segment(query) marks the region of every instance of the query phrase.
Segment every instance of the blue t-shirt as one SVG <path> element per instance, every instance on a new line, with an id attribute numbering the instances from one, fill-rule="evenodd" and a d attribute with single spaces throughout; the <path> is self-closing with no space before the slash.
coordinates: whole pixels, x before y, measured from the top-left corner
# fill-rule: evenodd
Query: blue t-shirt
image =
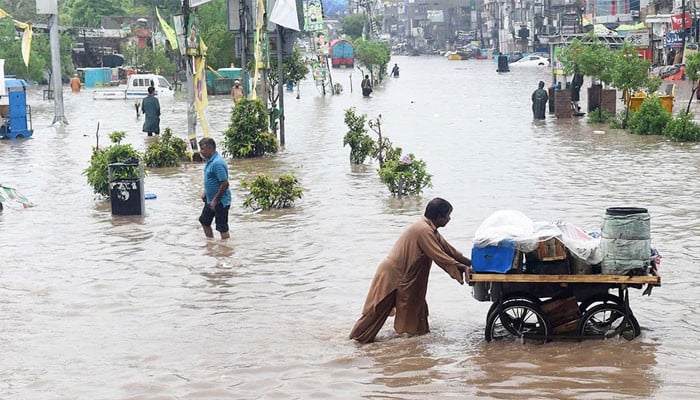
<path id="1" fill-rule="evenodd" d="M 228 172 L 226 162 L 219 155 L 216 151 L 207 162 L 204 169 L 204 186 L 207 203 L 209 205 L 219 189 L 221 182 L 228 179 Z M 231 192 L 228 187 L 225 192 L 218 201 L 225 207 L 230 206 L 231 202 Z"/>

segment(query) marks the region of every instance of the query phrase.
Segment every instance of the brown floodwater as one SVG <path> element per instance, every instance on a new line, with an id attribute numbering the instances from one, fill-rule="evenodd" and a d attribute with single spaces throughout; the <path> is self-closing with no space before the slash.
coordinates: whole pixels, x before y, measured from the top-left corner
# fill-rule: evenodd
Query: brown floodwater
<path id="1" fill-rule="evenodd" d="M 206 240 L 197 221 L 201 206 L 202 164 L 148 171 L 144 191 L 155 194 L 142 217 L 112 217 L 109 202 L 95 197 L 82 172 L 88 165 L 98 126 L 102 145 L 111 131 L 127 131 L 126 141 L 142 151 L 150 140 L 142 132 L 131 101 L 93 101 L 88 89 L 76 95 L 64 90 L 67 127 L 53 127 L 53 102 L 42 100 L 41 86 L 29 89 L 35 132 L 32 139 L 0 142 L 0 182 L 25 194 L 38 206 L 30 209 L 7 208 L 0 216 L 0 399 L 265 399 L 376 398 L 389 399 L 464 398 L 505 399 L 668 399 L 700 397 L 696 377 L 700 347 L 699 289 L 691 273 L 700 254 L 699 145 L 671 142 L 660 136 L 639 136 L 587 123 L 584 119 L 533 121 L 529 99 L 539 80 L 552 81 L 547 71 L 529 68 L 497 75 L 493 61 L 449 61 L 441 57 L 393 57 L 401 68 L 401 78 L 386 80 L 367 100 L 359 94 L 360 70 L 334 70 L 334 79 L 345 87 L 342 95 L 322 97 L 310 81 L 302 82 L 300 99 L 287 91 L 286 147 L 275 155 L 253 160 L 229 160 L 233 197 L 230 241 Z M 537 221 L 565 220 L 586 229 L 599 229 L 607 206 L 646 206 L 651 216 L 652 245 L 661 251 L 663 284 L 649 298 L 631 288 L 631 306 L 643 330 L 636 340 L 555 341 L 544 345 L 484 341 L 484 326 L 489 303 L 473 300 L 469 286 L 462 286 L 434 267 L 428 290 L 431 334 L 406 339 L 393 334 L 390 319 L 373 344 L 361 346 L 346 338 L 359 315 L 373 272 L 402 230 L 421 215 L 428 200 L 437 195 L 455 205 L 451 223 L 441 231 L 453 245 L 469 253 L 476 227 L 495 210 L 517 209 Z M 382 115 L 382 131 L 396 145 L 426 161 L 433 184 L 421 197 L 393 198 L 378 178 L 375 164 L 351 166 L 348 147 L 343 148 L 344 111 L 351 106 L 373 118 Z M 274 175 L 294 171 L 306 192 L 292 209 L 257 213 L 241 208 L 245 196 L 239 181 L 261 172 Z M 162 101 L 162 129 L 168 127 L 184 138 L 186 127 L 184 92 Z M 228 96 L 210 97 L 209 110 L 214 138 L 220 141 L 229 121 L 231 102 Z M 691 92 L 681 84 L 677 89 L 676 108 L 683 107 Z"/>

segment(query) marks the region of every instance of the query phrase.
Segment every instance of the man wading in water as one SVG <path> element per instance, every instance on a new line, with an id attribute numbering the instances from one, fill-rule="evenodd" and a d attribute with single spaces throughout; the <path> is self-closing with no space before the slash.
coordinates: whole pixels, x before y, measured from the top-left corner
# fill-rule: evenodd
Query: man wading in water
<path id="1" fill-rule="evenodd" d="M 429 333 L 428 316 L 428 307 L 425 299 L 430 269 L 433 261 L 462 285 L 464 281 L 464 276 L 471 261 L 447 242 L 438 232 L 438 228 L 445 226 L 450 220 L 452 206 L 445 199 L 435 198 L 428 203 L 423 217 L 407 228 L 399 238 L 386 258 L 379 265 L 372 282 L 363 308 L 362 315 L 353 328 L 349 337 L 363 343 L 373 342 L 394 307 L 396 311 L 394 327 L 396 332 L 417 335 Z"/>

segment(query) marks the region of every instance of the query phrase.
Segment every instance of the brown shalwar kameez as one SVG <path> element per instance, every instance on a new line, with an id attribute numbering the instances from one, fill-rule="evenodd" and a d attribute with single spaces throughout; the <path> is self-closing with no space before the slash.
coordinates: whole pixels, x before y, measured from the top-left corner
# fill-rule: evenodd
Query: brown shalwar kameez
<path id="1" fill-rule="evenodd" d="M 453 247 L 438 233 L 437 229 L 430 219 L 425 217 L 410 226 L 399 238 L 388 255 L 379 265 L 372 282 L 364 305 L 362 316 L 356 323 L 349 337 L 363 343 L 372 342 L 388 317 L 393 307 L 397 308 L 393 327 L 397 333 L 424 334 L 429 332 L 427 303 L 425 299 L 430 268 L 434 261 L 451 276 L 456 279 L 459 275 L 456 257 L 461 256 L 460 252 Z"/>

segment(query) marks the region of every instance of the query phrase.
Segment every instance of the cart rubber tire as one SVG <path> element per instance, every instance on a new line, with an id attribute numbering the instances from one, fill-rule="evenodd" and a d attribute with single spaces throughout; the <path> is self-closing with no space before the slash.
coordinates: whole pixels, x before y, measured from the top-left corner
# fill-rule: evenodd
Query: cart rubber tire
<path id="1" fill-rule="evenodd" d="M 583 339 L 595 337 L 598 338 L 608 338 L 616 336 L 620 336 L 628 340 L 632 340 L 641 334 L 639 323 L 630 311 L 624 327 L 621 326 L 625 318 L 625 307 L 618 304 L 609 303 L 597 304 L 591 308 L 583 315 L 579 324 L 579 336 Z"/>
<path id="2" fill-rule="evenodd" d="M 495 339 L 511 339 L 530 340 L 542 343 L 549 341 L 552 330 L 550 322 L 538 304 L 525 300 L 516 299 L 501 304 L 488 316 L 485 331 L 485 340 L 488 342 Z"/>
<path id="3" fill-rule="evenodd" d="M 579 309 L 582 315 L 593 305 L 597 303 L 601 303 L 603 304 L 608 303 L 617 304 L 624 307 L 624 303 L 623 299 L 618 296 L 608 293 L 603 294 L 593 295 L 580 302 Z"/>
<path id="4" fill-rule="evenodd" d="M 517 300 L 527 301 L 537 305 L 541 305 L 542 301 L 537 297 L 529 293 L 525 292 L 514 292 L 510 293 L 501 300 L 492 303 L 487 313 L 487 321 L 488 318 L 498 306 L 505 304 L 505 303 Z"/>

